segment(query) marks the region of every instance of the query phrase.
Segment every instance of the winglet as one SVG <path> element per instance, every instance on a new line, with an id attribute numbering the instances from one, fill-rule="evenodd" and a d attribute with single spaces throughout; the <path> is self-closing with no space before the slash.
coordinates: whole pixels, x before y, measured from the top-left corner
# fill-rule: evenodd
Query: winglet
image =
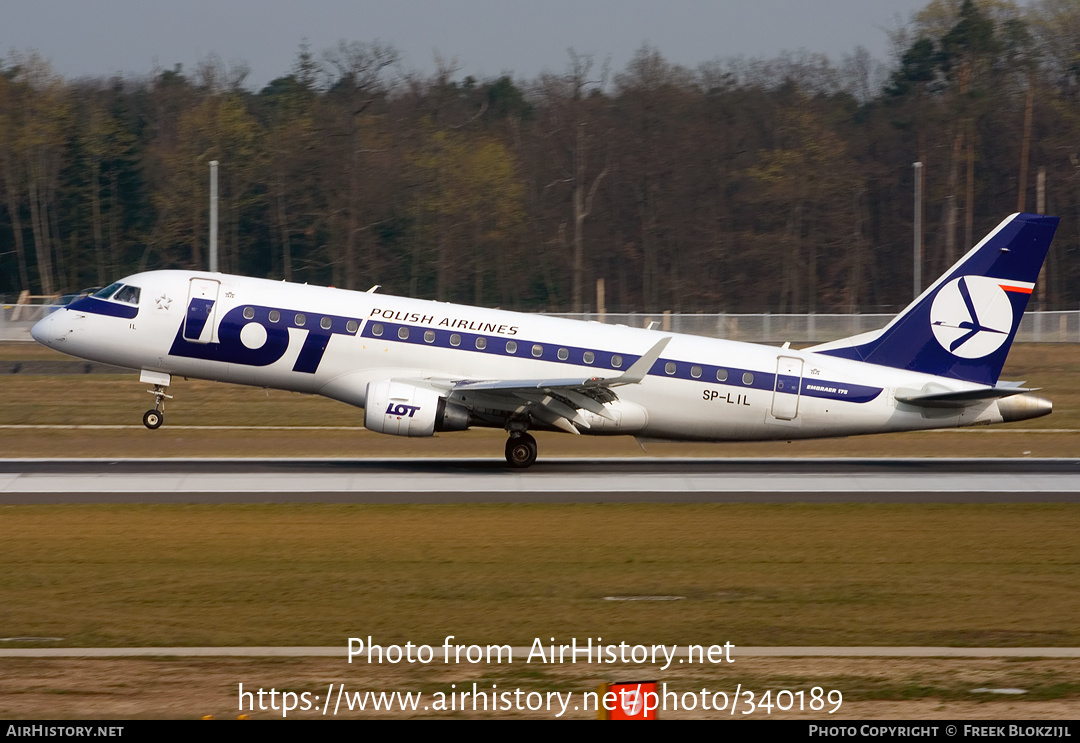
<path id="1" fill-rule="evenodd" d="M 661 339 L 620 376 L 604 380 L 606 386 L 633 384 L 641 383 L 670 341 L 670 336 Z"/>

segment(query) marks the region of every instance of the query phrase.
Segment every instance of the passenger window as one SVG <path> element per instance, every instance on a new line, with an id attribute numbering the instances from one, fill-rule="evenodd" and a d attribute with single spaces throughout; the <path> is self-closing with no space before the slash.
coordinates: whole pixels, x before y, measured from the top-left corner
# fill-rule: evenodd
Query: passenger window
<path id="1" fill-rule="evenodd" d="M 373 336 L 377 337 L 381 337 L 383 335 L 384 329 L 382 325 L 377 323 L 373 325 L 371 331 Z"/>
<path id="2" fill-rule="evenodd" d="M 623 358 L 619 355 L 613 355 L 611 361 L 611 365 L 615 368 L 620 368 L 623 363 Z"/>
<path id="3" fill-rule="evenodd" d="M 567 360 L 569 356 L 569 351 L 565 348 L 560 348 L 557 353 L 558 359 L 563 361 Z"/>
<path id="4" fill-rule="evenodd" d="M 410 334 L 408 326 L 401 326 L 398 331 L 398 338 L 404 340 L 408 339 Z"/>
<path id="5" fill-rule="evenodd" d="M 516 342 L 512 341 L 508 341 L 506 344 L 506 352 L 510 354 L 515 354 L 517 350 L 517 346 Z"/>
<path id="6" fill-rule="evenodd" d="M 323 329 L 330 329 L 332 326 L 332 319 L 328 317 L 322 317 L 320 321 L 320 327 Z"/>
<path id="7" fill-rule="evenodd" d="M 117 301 L 132 304 L 138 304 L 140 296 L 140 288 L 128 285 L 122 287 L 112 298 Z"/>
<path id="8" fill-rule="evenodd" d="M 359 326 L 357 321 L 353 320 L 349 320 L 346 325 L 346 329 L 348 333 L 353 334 L 357 332 Z"/>
<path id="9" fill-rule="evenodd" d="M 277 323 L 280 319 L 280 315 L 279 311 L 275 310 L 271 310 L 269 313 L 269 321 L 273 323 Z"/>
<path id="10" fill-rule="evenodd" d="M 255 312 L 252 307 L 245 307 L 243 311 L 243 318 L 250 320 L 254 318 Z"/>
<path id="11" fill-rule="evenodd" d="M 696 365 L 691 367 L 691 376 L 695 379 L 700 378 L 702 373 L 702 368 Z"/>
<path id="12" fill-rule="evenodd" d="M 754 380 L 753 374 L 749 372 L 745 372 L 742 376 L 742 381 L 744 385 L 751 385 Z"/>
<path id="13" fill-rule="evenodd" d="M 306 318 L 304 314 L 300 313 L 295 315 L 294 320 L 295 325 L 299 327 L 303 327 L 306 322 Z"/>
<path id="14" fill-rule="evenodd" d="M 424 334 L 424 338 L 425 342 L 429 343 L 433 343 L 435 339 L 435 332 L 432 330 L 426 330 Z"/>
<path id="15" fill-rule="evenodd" d="M 675 362 L 667 362 L 665 366 L 665 372 L 669 375 L 674 375 L 677 369 Z"/>
<path id="16" fill-rule="evenodd" d="M 478 350 L 482 350 L 486 348 L 487 343 L 486 338 L 482 337 L 477 337 L 475 343 L 475 345 Z"/>
<path id="17" fill-rule="evenodd" d="M 595 354 L 591 351 L 586 351 L 583 355 L 583 360 L 585 364 L 593 364 L 595 360 Z"/>
<path id="18" fill-rule="evenodd" d="M 543 355 L 543 346 L 539 344 L 535 344 L 532 348 L 532 355 L 538 358 Z"/>
<path id="19" fill-rule="evenodd" d="M 728 378 L 728 370 L 721 368 L 716 371 L 716 377 L 717 381 L 722 382 L 726 381 Z"/>
<path id="20" fill-rule="evenodd" d="M 456 347 L 460 346 L 461 340 L 461 336 L 455 333 L 450 336 L 450 342 L 451 346 Z"/>

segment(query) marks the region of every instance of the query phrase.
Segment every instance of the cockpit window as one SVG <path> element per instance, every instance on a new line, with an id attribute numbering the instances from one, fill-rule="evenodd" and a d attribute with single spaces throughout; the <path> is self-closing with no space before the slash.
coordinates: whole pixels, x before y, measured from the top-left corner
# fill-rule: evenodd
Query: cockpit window
<path id="1" fill-rule="evenodd" d="M 125 285 L 112 296 L 112 300 L 138 305 L 141 291 L 140 288 L 129 285 Z"/>
<path id="2" fill-rule="evenodd" d="M 113 295 L 119 288 L 124 285 L 120 282 L 116 282 L 94 293 L 93 296 L 102 299 L 106 299 Z"/>

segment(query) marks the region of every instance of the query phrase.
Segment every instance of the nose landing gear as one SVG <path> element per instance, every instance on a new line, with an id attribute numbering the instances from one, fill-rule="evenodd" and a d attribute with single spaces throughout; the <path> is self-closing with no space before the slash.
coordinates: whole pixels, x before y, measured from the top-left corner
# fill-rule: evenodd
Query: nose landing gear
<path id="1" fill-rule="evenodd" d="M 512 468 L 524 469 L 534 464 L 537 458 L 537 444 L 534 438 L 524 431 L 512 431 L 505 447 L 505 456 L 508 463 Z"/>
<path id="2" fill-rule="evenodd" d="M 145 412 L 142 419 L 144 426 L 151 430 L 155 430 L 163 424 L 164 418 L 164 400 L 173 398 L 165 393 L 171 381 L 171 375 L 142 369 L 140 382 L 154 384 L 154 389 L 146 391 L 155 396 L 155 404 L 154 408 Z"/>
<path id="3" fill-rule="evenodd" d="M 143 425 L 152 430 L 159 428 L 164 422 L 163 412 L 155 408 L 145 412 L 143 416 Z"/>

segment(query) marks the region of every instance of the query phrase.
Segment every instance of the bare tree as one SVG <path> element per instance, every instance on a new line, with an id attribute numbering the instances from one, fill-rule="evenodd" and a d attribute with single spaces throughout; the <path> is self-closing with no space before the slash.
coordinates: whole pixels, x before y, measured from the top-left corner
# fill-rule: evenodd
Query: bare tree
<path id="1" fill-rule="evenodd" d="M 343 113 L 344 137 L 347 144 L 343 159 L 346 170 L 347 186 L 344 202 L 334 213 L 344 216 L 343 244 L 344 260 L 344 286 L 351 289 L 359 288 L 359 259 L 357 243 L 360 232 L 365 226 L 362 219 L 363 209 L 360 198 L 361 186 L 365 171 L 362 118 L 367 114 L 374 103 L 386 94 L 385 71 L 399 60 L 398 52 L 390 46 L 377 42 L 370 43 L 341 41 L 337 48 L 326 53 L 325 58 L 332 71 L 333 80 L 329 93 L 338 101 Z"/>
<path id="2" fill-rule="evenodd" d="M 547 189 L 554 189 L 561 185 L 569 185 L 572 233 L 568 247 L 565 236 L 565 221 L 559 228 L 560 243 L 569 249 L 571 280 L 571 307 L 574 312 L 583 312 L 583 293 L 585 266 L 584 223 L 592 213 L 597 188 L 609 170 L 606 162 L 598 172 L 590 168 L 590 152 L 597 137 L 596 126 L 596 101 L 591 94 L 599 98 L 607 75 L 604 69 L 595 79 L 591 75 L 593 60 L 591 56 L 578 54 L 571 48 L 569 70 L 562 76 L 543 75 L 540 82 L 540 92 L 548 109 L 550 128 L 545 135 L 557 142 L 556 149 L 560 156 L 561 176 L 547 184 Z"/>

